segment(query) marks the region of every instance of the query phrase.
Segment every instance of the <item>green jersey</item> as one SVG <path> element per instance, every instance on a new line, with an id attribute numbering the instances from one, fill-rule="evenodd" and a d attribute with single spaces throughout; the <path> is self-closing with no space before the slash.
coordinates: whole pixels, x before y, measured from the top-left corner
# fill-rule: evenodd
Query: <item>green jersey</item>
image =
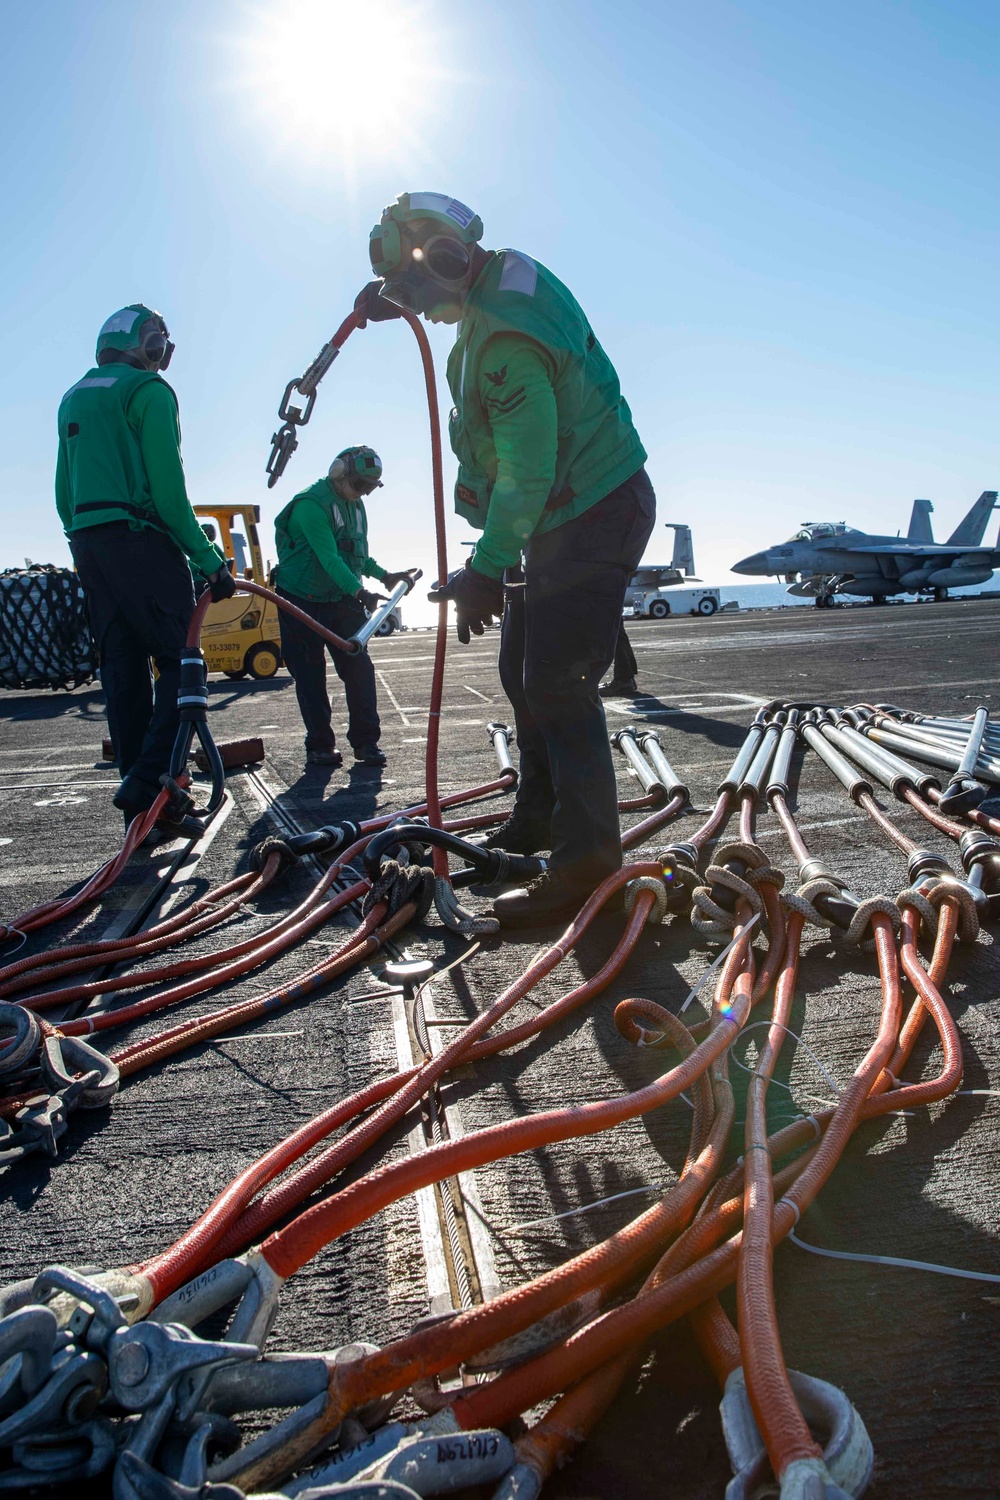
<path id="1" fill-rule="evenodd" d="M 522 253 L 506 249 L 491 256 L 470 291 L 446 372 L 454 404 L 450 420 L 450 440 L 460 466 L 455 493 L 455 511 L 485 533 L 475 552 L 476 569 L 495 577 L 517 560 L 529 536 L 556 528 L 586 511 L 642 467 L 646 457 L 614 369 L 573 295 L 550 271 Z"/>
<path id="2" fill-rule="evenodd" d="M 67 535 L 113 521 L 126 521 L 133 530 L 155 529 L 168 534 L 202 573 L 210 575 L 226 564 L 220 551 L 209 543 L 189 504 L 180 452 L 180 432 L 175 393 L 156 372 L 116 363 L 93 368 L 64 395 L 58 413 L 59 443 L 55 487 L 57 509 Z"/>
<path id="3" fill-rule="evenodd" d="M 276 518 L 275 530 L 278 559 L 277 581 L 285 591 L 298 597 L 323 602 L 335 602 L 346 596 L 354 597 L 362 587 L 361 574 L 381 580 L 385 572 L 368 551 L 367 516 L 363 502 L 342 499 L 326 477 L 293 497 Z"/>

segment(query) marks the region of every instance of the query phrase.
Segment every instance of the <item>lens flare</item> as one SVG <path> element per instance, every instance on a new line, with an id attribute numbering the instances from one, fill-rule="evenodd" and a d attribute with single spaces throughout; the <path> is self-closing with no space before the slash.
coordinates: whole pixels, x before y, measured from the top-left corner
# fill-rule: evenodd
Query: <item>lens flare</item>
<path id="1" fill-rule="evenodd" d="M 354 166 L 413 159 L 421 154 L 420 142 L 447 96 L 444 86 L 450 48 L 429 5 L 418 0 L 384 0 L 374 11 L 347 0 L 255 0 L 242 11 L 243 25 L 226 39 L 235 61 L 231 85 L 244 99 L 279 154 L 289 156 L 299 164 L 337 161 L 349 174 Z"/>

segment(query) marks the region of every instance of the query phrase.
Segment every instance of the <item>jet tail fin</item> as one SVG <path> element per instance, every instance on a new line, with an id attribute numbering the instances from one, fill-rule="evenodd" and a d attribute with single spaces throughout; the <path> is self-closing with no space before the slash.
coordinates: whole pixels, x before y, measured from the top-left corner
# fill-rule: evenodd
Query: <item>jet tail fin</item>
<path id="1" fill-rule="evenodd" d="M 930 519 L 930 514 L 933 510 L 932 502 L 928 499 L 914 499 L 907 535 L 907 540 L 914 542 L 933 544 L 934 539 Z"/>
<path id="2" fill-rule="evenodd" d="M 674 523 L 666 523 L 667 529 L 673 529 L 675 533 L 673 553 L 671 567 L 690 577 L 694 575 L 695 569 L 693 550 L 692 532 L 690 526 Z"/>
<path id="3" fill-rule="evenodd" d="M 990 515 L 997 506 L 998 491 L 984 491 L 948 539 L 946 545 L 979 546 L 982 541 Z"/>

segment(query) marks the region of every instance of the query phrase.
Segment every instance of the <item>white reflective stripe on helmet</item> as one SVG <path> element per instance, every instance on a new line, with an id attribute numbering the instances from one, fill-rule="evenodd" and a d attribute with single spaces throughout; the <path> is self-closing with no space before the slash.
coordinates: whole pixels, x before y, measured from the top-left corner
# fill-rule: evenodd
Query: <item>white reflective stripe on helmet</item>
<path id="1" fill-rule="evenodd" d="M 431 192 L 409 193 L 409 208 L 411 212 L 418 213 L 422 211 L 443 214 L 450 218 L 462 228 L 466 228 L 476 216 L 475 212 L 459 201 L 442 194 Z"/>

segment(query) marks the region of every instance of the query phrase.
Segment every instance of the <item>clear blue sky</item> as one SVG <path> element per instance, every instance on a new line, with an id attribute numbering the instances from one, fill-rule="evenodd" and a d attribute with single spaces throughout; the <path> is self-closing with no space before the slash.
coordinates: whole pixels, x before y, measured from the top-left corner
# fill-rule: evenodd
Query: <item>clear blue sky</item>
<path id="1" fill-rule="evenodd" d="M 315 415 L 279 489 L 268 493 L 262 475 L 279 396 L 341 320 L 367 275 L 366 234 L 383 206 L 404 188 L 446 190 L 482 213 L 487 247 L 516 246 L 540 258 L 572 287 L 616 364 L 648 451 L 662 518 L 691 522 L 701 576 L 723 583 L 730 563 L 810 519 L 834 519 L 896 532 L 916 495 L 933 499 L 938 537 L 946 535 L 980 490 L 999 486 L 997 295 L 1000 9 L 994 0 L 845 0 L 827 8 L 791 0 L 547 1 L 386 0 L 372 7 L 332 0 L 176 0 L 168 5 L 121 0 L 6 6 L 0 73 L 0 138 L 3 142 L 0 417 L 1 566 L 68 556 L 51 501 L 58 397 L 91 363 L 95 331 L 114 308 L 139 298 L 163 310 L 178 347 L 169 376 L 179 395 L 192 500 L 256 500 L 267 524 L 293 490 L 320 476 L 339 447 L 365 440 L 383 453 L 387 483 L 371 513 L 374 554 L 392 566 L 432 565 L 429 467 L 420 369 L 409 330 L 397 323 L 354 335 L 321 390 Z M 433 331 L 441 384 L 449 332 Z M 646 558 L 669 555 L 661 529 Z M 468 529 L 452 522 L 454 560 Z"/>

